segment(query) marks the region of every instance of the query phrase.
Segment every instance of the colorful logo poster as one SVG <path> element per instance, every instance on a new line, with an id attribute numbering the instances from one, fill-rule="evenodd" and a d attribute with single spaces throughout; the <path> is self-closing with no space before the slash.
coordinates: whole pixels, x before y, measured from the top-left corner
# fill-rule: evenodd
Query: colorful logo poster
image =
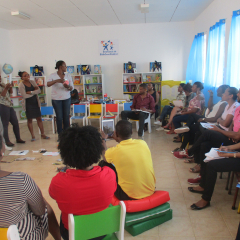
<path id="1" fill-rule="evenodd" d="M 119 45 L 118 40 L 102 40 L 100 41 L 99 42 L 99 50 L 100 56 L 109 55 L 118 55 L 119 47 Z"/>

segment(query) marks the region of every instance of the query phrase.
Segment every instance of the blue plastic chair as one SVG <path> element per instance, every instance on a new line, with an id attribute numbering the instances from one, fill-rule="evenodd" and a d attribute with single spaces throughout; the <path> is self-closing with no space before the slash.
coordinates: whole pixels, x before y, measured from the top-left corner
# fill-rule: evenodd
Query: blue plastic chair
<path id="1" fill-rule="evenodd" d="M 54 128 L 54 119 L 53 114 L 54 116 L 54 110 L 52 106 L 49 106 L 45 107 L 41 107 L 41 116 L 45 116 L 43 117 L 42 118 L 43 123 L 45 121 L 52 121 L 52 127 L 53 133 L 55 133 Z M 47 115 L 52 115 L 52 118 L 48 117 L 44 117 Z M 39 130 L 39 135 L 40 133 L 40 128 Z"/>
<path id="2" fill-rule="evenodd" d="M 85 104 L 73 104 L 73 115 L 70 119 L 70 124 L 72 124 L 72 120 L 77 119 L 82 119 L 83 121 L 83 126 L 85 126 L 85 123 L 87 115 L 87 108 Z M 77 113 L 84 113 L 84 116 L 78 116 L 74 115 Z"/>
<path id="3" fill-rule="evenodd" d="M 127 110 L 131 111 L 130 105 L 131 107 L 132 105 L 132 103 L 124 103 L 123 106 L 123 111 L 129 111 Z"/>

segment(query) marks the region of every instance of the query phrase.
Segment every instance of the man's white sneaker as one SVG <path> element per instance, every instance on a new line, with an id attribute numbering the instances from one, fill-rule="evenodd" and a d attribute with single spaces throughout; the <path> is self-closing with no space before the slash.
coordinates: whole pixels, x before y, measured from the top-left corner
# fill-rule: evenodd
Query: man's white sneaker
<path id="1" fill-rule="evenodd" d="M 6 146 L 8 145 L 5 145 L 5 149 L 9 151 L 13 150 L 11 149 L 13 148 Z"/>
<path id="2" fill-rule="evenodd" d="M 162 127 L 160 127 L 156 129 L 156 131 L 160 131 L 165 129 Z"/>
<path id="3" fill-rule="evenodd" d="M 153 124 L 158 125 L 162 126 L 162 122 L 158 121 L 153 122 L 155 123 Z"/>

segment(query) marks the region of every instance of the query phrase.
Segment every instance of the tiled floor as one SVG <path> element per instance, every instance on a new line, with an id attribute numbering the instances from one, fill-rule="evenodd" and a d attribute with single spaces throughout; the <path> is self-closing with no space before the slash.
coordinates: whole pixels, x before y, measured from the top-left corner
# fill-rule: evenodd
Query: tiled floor
<path id="1" fill-rule="evenodd" d="M 197 176 L 187 170 L 193 165 L 185 163 L 181 160 L 174 158 L 170 151 L 180 145 L 172 142 L 173 135 L 168 135 L 164 132 L 157 132 L 154 127 L 151 134 L 145 133 L 145 141 L 147 142 L 152 153 L 153 163 L 157 181 L 156 186 L 158 190 L 165 190 L 170 192 L 170 203 L 173 210 L 173 219 L 155 228 L 144 233 L 139 236 L 133 237 L 125 231 L 125 239 L 154 240 L 231 240 L 235 239 L 240 217 L 236 210 L 231 210 L 233 195 L 228 195 L 224 189 L 226 182 L 226 174 L 223 179 L 218 179 L 210 207 L 201 211 L 194 211 L 190 210 L 190 205 L 200 199 L 201 195 L 192 193 L 187 190 L 188 184 L 186 179 Z M 48 194 L 48 189 L 51 179 L 56 173 L 57 166 L 51 164 L 61 157 L 42 156 L 41 154 L 35 154 L 31 152 L 26 156 L 34 156 L 38 159 L 34 161 L 30 161 L 6 163 L 1 163 L 1 169 L 9 171 L 20 171 L 28 173 L 36 182 L 42 191 L 43 195 L 53 208 L 59 220 L 60 212 L 56 203 Z M 22 138 L 28 142 L 25 144 L 18 144 L 13 149 L 20 150 L 37 150 L 41 148 L 45 148 L 49 151 L 56 151 L 57 143 L 57 135 L 52 134 L 50 123 L 44 123 L 46 132 L 51 138 L 51 140 L 41 140 L 37 130 L 36 123 L 34 123 L 37 141 L 35 142 L 30 142 L 30 135 L 25 124 L 20 124 Z M 116 145 L 115 141 L 107 141 L 108 147 Z M 11 131 L 10 136 L 12 141 L 15 141 Z M 135 128 L 133 137 L 136 137 Z M 50 235 L 47 240 L 53 239 Z M 235 191 L 235 187 L 233 187 L 233 192 Z"/>

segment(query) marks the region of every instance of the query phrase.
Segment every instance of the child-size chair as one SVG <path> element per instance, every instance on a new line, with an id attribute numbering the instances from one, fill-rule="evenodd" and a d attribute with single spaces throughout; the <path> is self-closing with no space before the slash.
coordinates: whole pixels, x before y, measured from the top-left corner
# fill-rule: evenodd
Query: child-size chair
<path id="1" fill-rule="evenodd" d="M 53 133 L 55 133 L 54 130 L 54 111 L 52 106 L 48 106 L 44 107 L 41 107 L 41 116 L 45 116 L 43 117 L 42 118 L 43 123 L 45 121 L 51 121 L 52 123 L 52 127 Z M 49 116 L 49 115 L 53 116 L 51 118 L 49 117 L 44 117 L 47 115 Z M 39 130 L 39 135 L 40 133 L 40 128 Z"/>
<path id="2" fill-rule="evenodd" d="M 0 228 L 0 239 L 3 240 L 20 240 L 19 233 L 16 225 L 10 225 L 9 228 Z"/>
<path id="3" fill-rule="evenodd" d="M 115 103 L 117 104 L 105 104 L 105 109 L 103 119 L 114 119 L 114 123 L 116 124 L 117 120 L 118 122 L 119 116 L 119 104 Z"/>
<path id="4" fill-rule="evenodd" d="M 73 115 L 70 119 L 70 125 L 72 124 L 72 120 L 81 119 L 83 120 L 83 126 L 85 126 L 85 121 L 87 117 L 87 106 L 84 104 L 73 104 Z M 84 116 L 78 116 L 74 115 L 77 113 L 84 114 Z"/>
<path id="5" fill-rule="evenodd" d="M 150 134 L 151 132 L 151 114 L 150 112 L 147 119 L 146 118 L 144 123 L 148 123 L 148 130 Z M 130 112 L 131 110 L 130 106 L 132 106 L 132 103 L 124 103 L 123 106 L 123 112 L 124 110 L 127 111 L 129 110 Z M 130 119 L 130 121 L 135 121 L 136 123 L 136 131 L 138 131 L 139 127 L 139 120 L 136 120 Z M 144 133 L 143 131 L 143 135 L 144 137 Z"/>
<path id="6" fill-rule="evenodd" d="M 89 104 L 89 108 L 88 115 L 86 119 L 86 125 L 89 125 L 89 120 L 92 119 L 99 119 L 100 128 L 101 130 L 101 124 L 103 112 L 102 109 L 102 104 Z M 93 115 L 94 114 L 96 115 Z"/>
<path id="7" fill-rule="evenodd" d="M 101 236 L 107 235 L 103 240 L 112 240 L 116 239 L 120 240 L 124 240 L 124 226 L 125 222 L 126 208 L 124 202 L 120 201 L 118 206 L 111 206 L 104 210 L 93 214 L 85 215 L 79 215 L 79 216 L 71 214 L 68 215 L 69 236 L 69 240 L 81 240 L 90 239 Z"/>

